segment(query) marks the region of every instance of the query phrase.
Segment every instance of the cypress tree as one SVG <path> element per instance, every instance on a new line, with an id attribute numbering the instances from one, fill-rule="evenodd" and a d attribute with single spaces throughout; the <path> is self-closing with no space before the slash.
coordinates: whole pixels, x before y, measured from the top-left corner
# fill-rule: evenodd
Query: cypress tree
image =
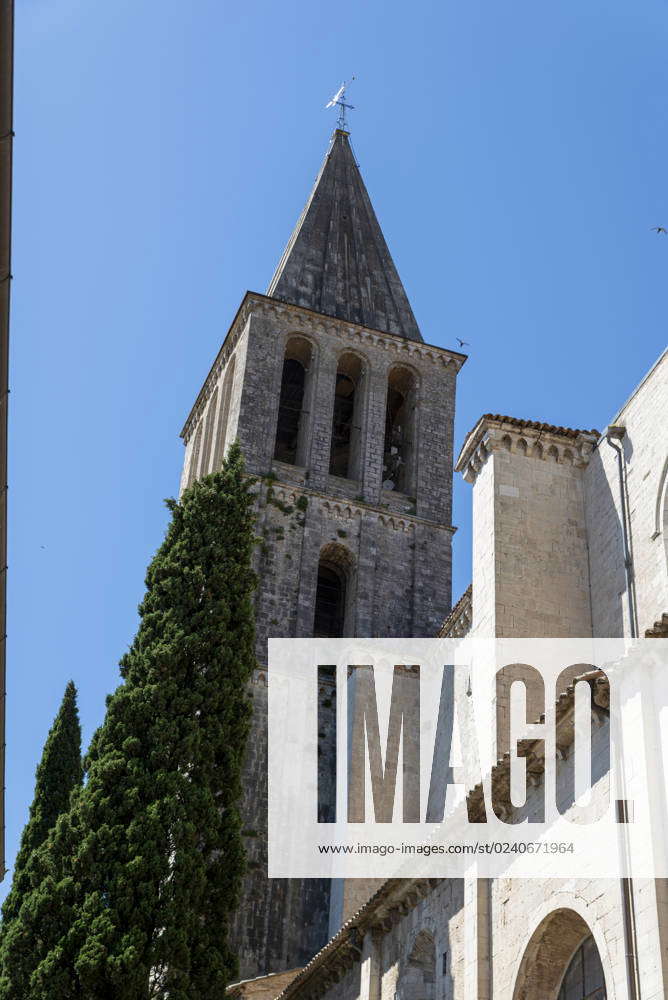
<path id="1" fill-rule="evenodd" d="M 31 875 L 34 853 L 45 841 L 60 815 L 68 809 L 71 792 L 82 784 L 81 733 L 77 704 L 77 695 L 74 683 L 70 681 L 66 687 L 60 708 L 48 735 L 36 773 L 35 792 L 15 863 L 11 888 L 2 907 L 2 922 L 0 926 L 0 981 L 6 980 L 13 939 L 22 903 L 31 890 Z M 21 978 L 21 953 L 12 956 L 14 978 Z"/>
<path id="2" fill-rule="evenodd" d="M 197 482 L 177 501 L 168 501 L 172 516 L 164 541 L 148 569 L 137 637 L 121 662 L 122 684 L 108 700 L 105 719 L 93 740 L 86 762 L 87 782 L 39 854 L 39 875 L 30 901 L 23 908 L 27 925 L 43 931 L 44 943 L 32 975 L 27 1000 L 56 1000 L 60 998 L 206 1000 L 222 997 L 237 965 L 227 941 L 228 919 L 238 904 L 244 861 L 239 810 L 242 758 L 251 716 L 247 685 L 254 665 L 254 625 L 252 603 L 253 500 L 237 444 L 220 471 Z"/>

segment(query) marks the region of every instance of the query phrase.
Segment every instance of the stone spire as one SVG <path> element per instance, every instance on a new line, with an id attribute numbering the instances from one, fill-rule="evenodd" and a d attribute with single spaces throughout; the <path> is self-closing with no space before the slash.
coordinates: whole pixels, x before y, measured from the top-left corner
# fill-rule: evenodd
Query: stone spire
<path id="1" fill-rule="evenodd" d="M 334 317 L 416 341 L 423 341 L 405 291 L 390 254 L 350 146 L 347 132 L 337 128 L 309 199 L 297 223 L 267 292 L 269 296 Z"/>

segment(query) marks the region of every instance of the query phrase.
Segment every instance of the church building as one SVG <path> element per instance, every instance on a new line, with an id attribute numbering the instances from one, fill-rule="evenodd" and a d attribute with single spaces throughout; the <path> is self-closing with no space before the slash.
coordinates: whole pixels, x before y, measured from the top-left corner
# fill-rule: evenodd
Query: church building
<path id="1" fill-rule="evenodd" d="M 466 355 L 424 342 L 374 212 L 344 128 L 333 136 L 319 175 L 266 293 L 247 292 L 182 431 L 186 449 L 181 488 L 219 467 L 229 443 L 238 437 L 250 475 L 257 477 L 257 668 L 252 684 L 254 713 L 245 769 L 244 831 L 250 867 L 233 931 L 242 981 L 228 991 L 241 1000 L 541 1000 L 660 1000 L 668 983 L 668 886 L 657 880 L 514 879 L 272 880 L 267 879 L 267 637 L 504 636 L 509 637 L 668 636 L 668 354 L 663 355 L 603 433 L 488 413 L 470 430 L 456 459 L 453 438 L 456 379 Z M 473 586 L 451 607 L 452 468 L 473 485 Z M 331 678 L 320 679 L 321 719 L 330 704 Z M 329 735 L 326 724 L 318 735 L 325 756 Z"/>

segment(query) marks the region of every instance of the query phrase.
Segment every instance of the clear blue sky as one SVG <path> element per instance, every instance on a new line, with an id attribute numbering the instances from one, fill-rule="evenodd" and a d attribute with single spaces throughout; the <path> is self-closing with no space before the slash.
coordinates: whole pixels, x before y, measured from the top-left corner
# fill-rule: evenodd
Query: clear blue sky
<path id="1" fill-rule="evenodd" d="M 456 335 L 470 342 L 470 358 L 459 379 L 457 440 L 486 410 L 583 427 L 604 426 L 665 345 L 668 239 L 648 230 L 668 220 L 668 3 L 664 0 L 561 0 L 354 2 L 192 0 L 17 0 L 15 200 L 13 284 L 8 702 L 7 845 L 11 865 L 32 794 L 34 768 L 68 678 L 78 684 L 86 742 L 103 715 L 105 694 L 117 684 L 117 662 L 133 636 L 145 569 L 167 523 L 161 499 L 177 491 L 182 454 L 179 430 L 246 288 L 264 291 L 323 157 L 335 117 L 322 106 L 344 78 L 354 73 L 352 139 L 371 196 L 427 342 L 454 347 Z M 455 597 L 470 582 L 470 487 L 456 484 Z"/>

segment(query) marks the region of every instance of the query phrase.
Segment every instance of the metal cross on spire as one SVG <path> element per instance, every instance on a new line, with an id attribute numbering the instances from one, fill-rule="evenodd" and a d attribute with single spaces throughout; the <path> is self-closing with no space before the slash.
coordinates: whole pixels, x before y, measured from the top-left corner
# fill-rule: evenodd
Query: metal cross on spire
<path id="1" fill-rule="evenodd" d="M 337 120 L 337 125 L 340 130 L 347 131 L 346 110 L 354 110 L 354 106 L 345 102 L 346 89 L 355 78 L 354 75 L 348 83 L 344 82 L 338 91 L 326 105 L 326 109 L 336 106 L 340 109 L 339 116 Z"/>

